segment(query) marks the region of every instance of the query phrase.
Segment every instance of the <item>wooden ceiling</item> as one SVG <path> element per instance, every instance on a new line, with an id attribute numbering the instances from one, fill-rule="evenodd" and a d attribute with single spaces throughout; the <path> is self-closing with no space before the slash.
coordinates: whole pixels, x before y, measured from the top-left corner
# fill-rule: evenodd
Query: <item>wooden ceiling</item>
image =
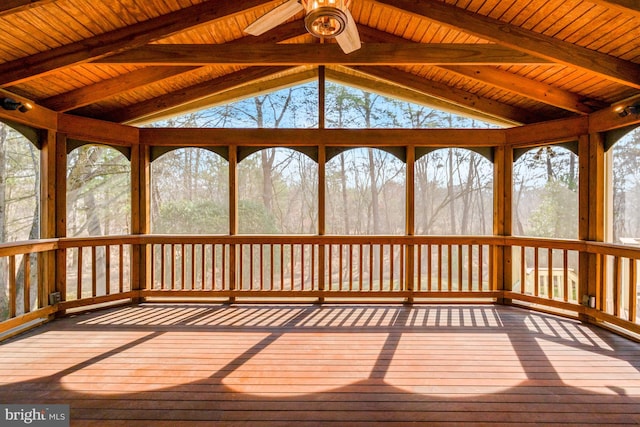
<path id="1" fill-rule="evenodd" d="M 351 10 L 363 43 L 361 49 L 346 56 L 332 40 L 322 42 L 305 31 L 302 13 L 259 37 L 249 36 L 242 31 L 247 25 L 282 2 L 258 0 L 229 1 L 215 0 L 4 0 L 0 5 L 0 87 L 5 92 L 53 110 L 110 121 L 135 124 L 317 78 L 319 68 L 328 79 L 508 125 L 530 123 L 587 114 L 640 95 L 640 1 L 634 0 L 352 0 Z"/>

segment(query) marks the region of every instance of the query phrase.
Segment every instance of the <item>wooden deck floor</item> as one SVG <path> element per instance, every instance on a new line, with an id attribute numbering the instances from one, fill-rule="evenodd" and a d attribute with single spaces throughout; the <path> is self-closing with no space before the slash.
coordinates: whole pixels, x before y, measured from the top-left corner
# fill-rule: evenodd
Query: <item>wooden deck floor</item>
<path id="1" fill-rule="evenodd" d="M 73 316 L 56 321 L 0 345 L 0 403 L 70 404 L 72 425 L 108 426 L 247 425 L 348 425 L 399 424 L 459 425 L 590 424 L 640 424 L 640 345 L 597 328 L 556 317 L 503 306 L 433 306 L 287 305 L 249 306 L 148 304 Z"/>

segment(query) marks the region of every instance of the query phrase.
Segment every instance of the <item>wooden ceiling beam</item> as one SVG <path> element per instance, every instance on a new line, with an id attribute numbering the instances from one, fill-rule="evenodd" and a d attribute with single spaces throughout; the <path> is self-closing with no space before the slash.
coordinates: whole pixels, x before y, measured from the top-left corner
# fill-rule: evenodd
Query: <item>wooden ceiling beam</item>
<path id="1" fill-rule="evenodd" d="M 133 89 L 186 73 L 201 67 L 188 67 L 180 66 L 166 67 L 156 66 L 137 70 L 106 80 L 87 86 L 82 87 L 62 94 L 38 101 L 38 103 L 50 109 L 60 112 L 64 112 L 76 109 Z"/>
<path id="2" fill-rule="evenodd" d="M 606 107 L 594 100 L 587 99 L 571 92 L 559 89 L 549 85 L 488 66 L 477 66 L 473 65 L 463 66 L 451 65 L 447 66 L 434 66 L 489 85 L 516 93 L 521 96 L 559 108 L 581 114 L 588 114 L 599 108 Z M 403 39 L 394 35 L 368 27 L 360 27 L 359 29 L 362 40 L 368 42 L 400 43 Z"/>
<path id="3" fill-rule="evenodd" d="M 479 112 L 483 114 L 493 116 L 501 120 L 521 124 L 534 123 L 549 119 L 549 117 L 542 117 L 516 107 L 478 96 L 465 91 L 453 88 L 445 84 L 426 80 L 420 77 L 392 67 L 354 67 L 357 71 L 376 78 L 440 99 L 453 104 Z"/>
<path id="4" fill-rule="evenodd" d="M 530 79 L 512 73 L 487 66 L 442 66 L 441 68 L 459 75 L 476 80 L 543 103 L 562 109 L 585 115 L 591 113 L 600 108 L 604 108 L 604 105 L 595 101 L 587 100 L 580 96 L 571 92 L 562 90 L 546 84 L 534 81 Z"/>
<path id="5" fill-rule="evenodd" d="M 56 48 L 23 58 L 0 64 L 0 87 L 4 87 L 17 84 L 48 73 L 58 69 L 98 59 L 108 55 L 145 45 L 184 30 L 226 18 L 233 15 L 269 2 L 269 0 L 245 0 L 241 2 L 208 1 L 164 15 L 89 38 L 81 41 Z"/>
<path id="6" fill-rule="evenodd" d="M 39 101 L 39 103 L 53 110 L 61 112 L 73 110 L 134 89 L 201 68 L 197 66 L 153 66 L 138 70 L 110 79 L 106 80 Z M 257 37 L 249 36 L 229 42 L 236 44 L 268 43 L 278 43 L 307 33 L 303 21 L 295 21 L 282 25 L 274 30 Z"/>
<path id="7" fill-rule="evenodd" d="M 315 147 L 319 146 L 332 147 L 392 146 L 401 147 L 411 146 L 430 147 L 448 147 L 455 146 L 492 147 L 502 145 L 506 142 L 506 131 L 502 129 L 266 129 L 172 128 L 141 128 L 139 132 L 141 144 L 159 146 L 175 146 L 176 142 L 195 147 L 216 146 L 265 147 L 265 140 L 286 147 Z"/>
<path id="8" fill-rule="evenodd" d="M 32 8 L 44 5 L 56 1 L 54 0 L 4 0 L 0 6 L 0 17 L 16 13 Z"/>
<path id="9" fill-rule="evenodd" d="M 131 122 L 145 117 L 149 115 L 158 113 L 177 106 L 182 105 L 210 96 L 215 93 L 233 89 L 257 80 L 266 78 L 285 71 L 290 67 L 253 67 L 228 74 L 224 76 L 207 81 L 161 96 L 101 115 L 100 119 L 122 123 Z"/>
<path id="10" fill-rule="evenodd" d="M 122 64 L 171 65 L 246 65 L 257 66 L 280 65 L 326 65 L 330 64 L 351 65 L 454 64 L 545 64 L 549 61 L 494 44 L 434 44 L 402 43 L 398 44 L 378 43 L 363 44 L 361 49 L 345 55 L 336 43 L 318 44 L 251 44 L 243 45 L 226 43 L 217 45 L 149 45 L 97 60 L 96 63 Z"/>
<path id="11" fill-rule="evenodd" d="M 472 13 L 460 8 L 437 1 L 391 0 L 374 0 L 377 2 L 400 10 L 407 13 L 411 13 L 493 42 L 536 56 L 555 62 L 582 69 L 621 84 L 640 89 L 640 65 L 585 48 L 488 17 Z"/>
<path id="12" fill-rule="evenodd" d="M 636 0 L 589 0 L 592 2 L 617 11 L 626 14 L 630 14 L 636 17 L 640 17 L 640 3 Z"/>

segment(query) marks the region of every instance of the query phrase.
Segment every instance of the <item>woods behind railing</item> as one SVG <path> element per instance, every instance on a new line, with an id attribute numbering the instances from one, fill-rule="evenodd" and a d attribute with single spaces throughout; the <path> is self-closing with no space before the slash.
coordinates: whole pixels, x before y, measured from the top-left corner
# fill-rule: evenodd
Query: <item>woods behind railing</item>
<path id="1" fill-rule="evenodd" d="M 640 320 L 637 314 L 639 281 L 640 248 L 590 242 L 510 237 L 396 236 L 249 236 L 180 236 L 146 235 L 53 239 L 0 245 L 0 321 L 0 332 L 74 308 L 121 300 L 139 301 L 162 297 L 178 300 L 191 298 L 225 300 L 269 298 L 284 301 L 298 298 L 319 302 L 357 298 L 364 302 L 385 298 L 408 302 L 496 301 L 529 305 L 539 309 L 551 309 L 614 325 L 640 334 Z"/>

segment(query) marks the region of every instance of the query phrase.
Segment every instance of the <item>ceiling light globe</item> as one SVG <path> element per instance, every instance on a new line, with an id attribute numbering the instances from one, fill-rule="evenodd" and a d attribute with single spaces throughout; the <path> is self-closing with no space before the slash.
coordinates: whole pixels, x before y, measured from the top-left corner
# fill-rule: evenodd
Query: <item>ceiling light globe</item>
<path id="1" fill-rule="evenodd" d="M 311 11 L 305 18 L 305 26 L 309 33 L 317 37 L 324 38 L 333 38 L 342 33 L 345 29 L 347 21 L 347 15 L 341 10 L 334 7 L 321 7 Z"/>

